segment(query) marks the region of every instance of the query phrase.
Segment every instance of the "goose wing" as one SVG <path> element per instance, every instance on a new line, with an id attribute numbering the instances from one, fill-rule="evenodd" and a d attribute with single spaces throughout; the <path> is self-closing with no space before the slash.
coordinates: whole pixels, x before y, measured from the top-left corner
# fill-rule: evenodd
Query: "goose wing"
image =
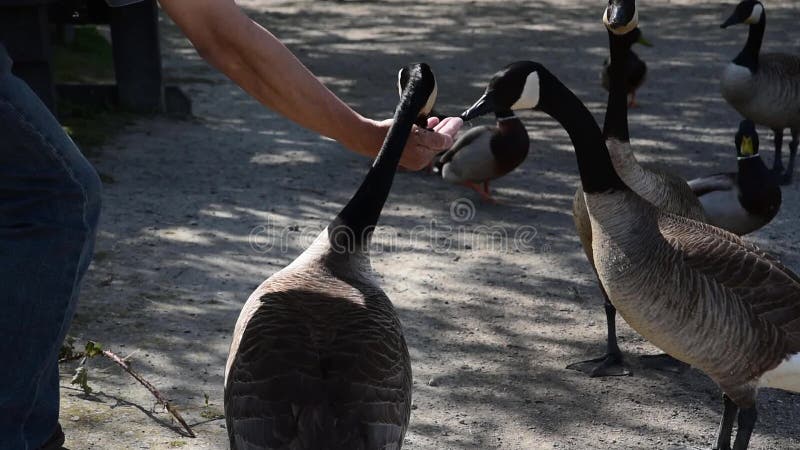
<path id="1" fill-rule="evenodd" d="M 664 204 L 657 205 L 665 211 L 671 212 L 695 220 L 705 222 L 707 219 L 703 206 L 697 196 L 693 193 L 685 179 L 671 172 L 659 168 L 648 166 L 647 170 L 656 175 L 661 182 L 655 184 L 664 191 L 662 193 Z"/>
<path id="2" fill-rule="evenodd" d="M 268 293 L 256 298 L 258 306 L 243 330 L 226 378 L 225 395 L 226 421 L 234 450 L 273 448 L 400 448 L 410 415 L 411 375 L 408 353 L 399 323 L 388 299 L 379 289 L 363 289 L 363 293 L 345 287 L 341 292 L 354 297 L 346 302 L 335 288 L 327 292 L 295 290 Z"/>
<path id="3" fill-rule="evenodd" d="M 787 127 L 796 128 L 800 122 L 800 57 L 781 53 L 770 53 L 759 56 L 759 67 L 756 77 L 759 88 L 758 102 L 752 107 L 765 116 L 755 122 L 774 127 L 777 123 Z"/>
<path id="4" fill-rule="evenodd" d="M 788 79 L 797 79 L 800 75 L 800 56 L 793 55 L 782 53 L 764 53 L 759 56 L 759 70 L 763 70 L 766 72 L 774 73 Z"/>
<path id="5" fill-rule="evenodd" d="M 727 300 L 738 302 L 766 327 L 780 329 L 775 345 L 784 346 L 786 351 L 800 351 L 800 277 L 771 256 L 733 234 L 713 226 L 670 214 L 664 214 L 659 222 L 660 231 L 673 248 L 677 249 L 683 263 L 695 273 L 703 275 L 714 284 L 713 288 L 720 288 L 733 294 Z"/>
<path id="6" fill-rule="evenodd" d="M 697 197 L 700 197 L 711 192 L 718 191 L 729 191 L 735 188 L 736 182 L 736 176 L 732 173 L 722 173 L 694 179 L 687 182 L 689 186 Z"/>

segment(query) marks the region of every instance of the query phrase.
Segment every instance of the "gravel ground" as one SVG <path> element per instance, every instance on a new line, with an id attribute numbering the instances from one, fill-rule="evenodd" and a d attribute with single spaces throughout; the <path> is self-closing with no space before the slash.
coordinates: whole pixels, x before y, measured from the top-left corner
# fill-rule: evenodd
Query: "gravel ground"
<path id="1" fill-rule="evenodd" d="M 194 99 L 194 119 L 144 118 L 123 130 L 92 159 L 107 181 L 96 258 L 85 280 L 81 304 L 70 334 L 80 343 L 92 338 L 125 357 L 181 409 L 198 436 L 186 438 L 144 389 L 115 366 L 100 360 L 89 362 L 93 393 L 87 397 L 68 383 L 75 363 L 62 366 L 62 419 L 69 449 L 228 448 L 222 412 L 222 378 L 231 332 L 241 306 L 255 286 L 296 257 L 356 189 L 369 162 L 269 112 L 201 60 L 167 18 L 162 19 L 165 73 Z M 634 367 L 634 377 L 593 379 L 563 367 L 601 352 L 605 329 L 600 294 L 572 226 L 571 199 L 578 182 L 573 152 L 565 132 L 547 116 L 524 113 L 533 148 L 522 168 L 494 183 L 498 205 L 481 204 L 475 193 L 420 173 L 400 173 L 382 216 L 373 263 L 403 322 L 413 362 L 414 406 L 406 449 L 479 448 L 530 449 L 571 448 L 711 448 L 722 404 L 717 386 L 697 370 L 674 375 Z M 247 13 L 282 38 L 327 85 L 358 110 L 376 119 L 389 116 L 396 102 L 395 75 L 398 67 L 415 60 L 427 60 L 439 74 L 439 109 L 456 113 L 476 99 L 492 72 L 515 59 L 535 59 L 545 64 L 582 98 L 601 119 L 606 97 L 599 85 L 599 64 L 607 53 L 607 39 L 599 19 L 603 1 L 473 1 L 401 2 L 240 0 Z M 733 137 L 739 118 L 718 94 L 718 74 L 744 42 L 747 28 L 718 29 L 733 7 L 733 2 L 652 0 L 639 2 L 642 29 L 656 47 L 638 50 L 651 69 L 631 116 L 631 133 L 641 158 L 689 177 L 735 168 Z M 751 449 L 800 448 L 800 397 L 785 392 L 763 391 L 760 396 L 760 414 Z M 772 224 L 749 238 L 800 271 L 796 234 L 800 195 L 797 184 L 785 188 L 783 209 Z M 794 34 L 800 7 L 793 0 L 769 1 L 765 49 L 798 52 L 800 35 Z M 620 346 L 632 356 L 657 350 L 623 324 L 620 328 Z M 760 129 L 762 148 L 771 165 L 771 131 Z"/>

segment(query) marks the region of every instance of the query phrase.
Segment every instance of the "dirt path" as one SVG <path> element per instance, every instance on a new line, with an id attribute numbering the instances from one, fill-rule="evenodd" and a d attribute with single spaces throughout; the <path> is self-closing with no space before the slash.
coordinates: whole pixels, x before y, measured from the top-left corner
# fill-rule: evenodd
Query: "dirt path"
<path id="1" fill-rule="evenodd" d="M 163 410 L 153 410 L 150 395 L 117 368 L 97 360 L 91 373 L 95 394 L 87 398 L 68 384 L 73 366 L 63 367 L 62 418 L 69 449 L 228 448 L 222 413 L 222 375 L 231 332 L 242 303 L 257 284 L 293 259 L 351 195 L 369 163 L 263 109 L 201 60 L 168 20 L 163 20 L 165 67 L 168 78 L 183 85 L 194 101 L 195 120 L 143 119 L 124 131 L 94 162 L 108 180 L 96 258 L 88 277 L 71 334 L 81 342 L 92 338 L 124 356 L 133 353 L 133 364 L 180 406 L 199 437 L 181 437 Z M 474 448 L 542 449 L 559 448 L 711 448 L 721 407 L 717 387 L 696 370 L 675 376 L 639 369 L 632 378 L 593 379 L 563 368 L 568 363 L 598 354 L 605 330 L 599 293 L 572 226 L 571 201 L 577 181 L 573 150 L 564 131 L 545 115 L 525 113 L 532 142 L 531 154 L 521 169 L 495 183 L 498 206 L 482 205 L 473 193 L 422 174 L 400 173 L 387 203 L 376 240 L 389 246 L 372 260 L 401 317 L 412 356 L 415 383 L 413 416 L 406 447 L 413 449 Z M 441 110 L 457 112 L 477 97 L 490 74 L 510 61 L 533 58 L 546 64 L 601 117 L 606 95 L 598 83 L 598 66 L 607 52 L 599 8 L 582 1 L 361 2 L 241 0 L 248 13 L 283 39 L 331 88 L 359 110 L 374 117 L 387 117 L 396 103 L 395 76 L 398 66 L 424 59 L 438 72 Z M 733 6 L 710 2 L 651 0 L 640 5 L 642 29 L 656 47 L 638 52 L 650 65 L 649 80 L 638 96 L 641 107 L 631 112 L 631 132 L 642 160 L 660 163 L 687 177 L 735 168 L 733 137 L 739 119 L 718 94 L 717 79 L 722 63 L 733 57 L 745 39 L 746 28 L 718 29 Z M 800 397 L 782 392 L 763 392 L 752 449 L 800 448 Z M 800 195 L 797 184 L 785 189 L 783 210 L 773 224 L 751 238 L 800 271 L 797 231 Z M 770 1 L 766 48 L 798 52 L 800 41 L 795 25 L 799 10 L 794 1 Z M 624 352 L 635 355 L 656 351 L 623 324 L 619 335 Z M 771 133 L 760 128 L 762 148 L 771 165 Z"/>

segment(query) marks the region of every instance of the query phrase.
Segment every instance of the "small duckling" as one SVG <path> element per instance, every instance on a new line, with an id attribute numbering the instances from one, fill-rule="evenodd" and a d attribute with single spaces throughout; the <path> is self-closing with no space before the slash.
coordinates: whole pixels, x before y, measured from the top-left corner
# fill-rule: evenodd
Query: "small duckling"
<path id="1" fill-rule="evenodd" d="M 630 97 L 628 107 L 636 107 L 635 97 L 637 89 L 639 89 L 646 79 L 647 67 L 645 62 L 639 58 L 637 54 L 630 48 L 637 43 L 649 47 L 653 46 L 643 35 L 638 27 L 625 35 L 626 41 L 627 53 L 625 65 L 626 81 L 626 90 Z M 603 88 L 607 91 L 609 90 L 609 74 L 610 62 L 608 57 L 603 61 L 603 67 L 601 71 L 601 83 Z"/>
<path id="2" fill-rule="evenodd" d="M 782 200 L 781 190 L 775 174 L 766 167 L 758 152 L 759 142 L 754 122 L 750 120 L 742 120 L 735 137 L 738 165 L 738 173 L 722 173 L 695 179 L 688 182 L 702 204 L 709 223 L 739 235 L 747 234 L 761 228 L 770 222 L 778 213 Z"/>

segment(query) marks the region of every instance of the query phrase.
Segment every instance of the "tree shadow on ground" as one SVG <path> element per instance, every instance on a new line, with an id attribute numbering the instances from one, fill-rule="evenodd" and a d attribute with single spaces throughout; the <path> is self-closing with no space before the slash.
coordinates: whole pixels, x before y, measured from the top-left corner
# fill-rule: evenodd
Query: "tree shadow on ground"
<path id="1" fill-rule="evenodd" d="M 709 446 L 720 410 L 718 389 L 696 370 L 673 377 L 637 368 L 633 378 L 591 379 L 563 367 L 600 351 L 605 322 L 596 283 L 573 230 L 570 207 L 577 180 L 574 156 L 565 132 L 550 118 L 538 113 L 523 113 L 532 141 L 531 155 L 520 169 L 495 183 L 499 205 L 482 205 L 474 193 L 419 173 L 398 173 L 376 237 L 374 264 L 402 320 L 414 364 L 415 408 L 407 441 L 412 448 L 484 448 L 617 447 Z M 106 188 L 97 255 L 87 279 L 71 335 L 103 341 L 107 348 L 137 350 L 136 367 L 188 412 L 205 446 L 220 447 L 227 440 L 224 428 L 200 420 L 196 408 L 205 393 L 221 409 L 223 373 L 231 332 L 243 302 L 256 286 L 299 254 L 354 192 L 370 162 L 269 112 L 204 64 L 170 23 L 163 21 L 166 75 L 184 83 L 194 102 L 196 119 L 184 121 L 151 118 L 131 126 L 95 163 L 114 179 Z M 511 61 L 531 58 L 544 63 L 584 100 L 600 120 L 606 96 L 598 84 L 599 64 L 608 51 L 597 8 L 552 2 L 456 2 L 412 4 L 398 2 L 271 2 L 265 6 L 242 1 L 249 14 L 284 40 L 323 81 L 359 111 L 376 118 L 389 116 L 396 102 L 395 75 L 399 67 L 417 59 L 431 63 L 439 79 L 441 110 L 457 112 L 477 98 L 490 74 Z M 729 7 L 650 2 L 641 14 L 642 27 L 656 46 L 639 52 L 650 66 L 649 80 L 639 95 L 640 108 L 630 111 L 632 137 L 642 160 L 659 163 L 687 177 L 734 168 L 732 137 L 739 119 L 717 94 L 717 71 L 743 44 L 745 30 L 717 30 Z M 772 447 L 796 447 L 800 408 L 796 395 L 765 391 L 754 443 Z M 766 230 L 753 238 L 770 250 L 780 250 L 791 268 L 800 266 L 796 244 L 786 242 L 786 232 Z M 791 29 L 791 5 L 771 5 L 767 47 Z M 784 207 L 773 229 L 786 230 L 797 216 L 797 187 L 784 191 Z M 656 351 L 629 328 L 621 325 L 620 342 L 630 356 Z M 98 382 L 105 393 L 125 383 L 124 375 L 109 375 Z M 450 214 L 455 201 L 474 207 L 468 221 Z M 126 401 L 147 405 L 147 396 L 126 392 Z M 796 49 L 797 37 L 780 43 Z"/>

